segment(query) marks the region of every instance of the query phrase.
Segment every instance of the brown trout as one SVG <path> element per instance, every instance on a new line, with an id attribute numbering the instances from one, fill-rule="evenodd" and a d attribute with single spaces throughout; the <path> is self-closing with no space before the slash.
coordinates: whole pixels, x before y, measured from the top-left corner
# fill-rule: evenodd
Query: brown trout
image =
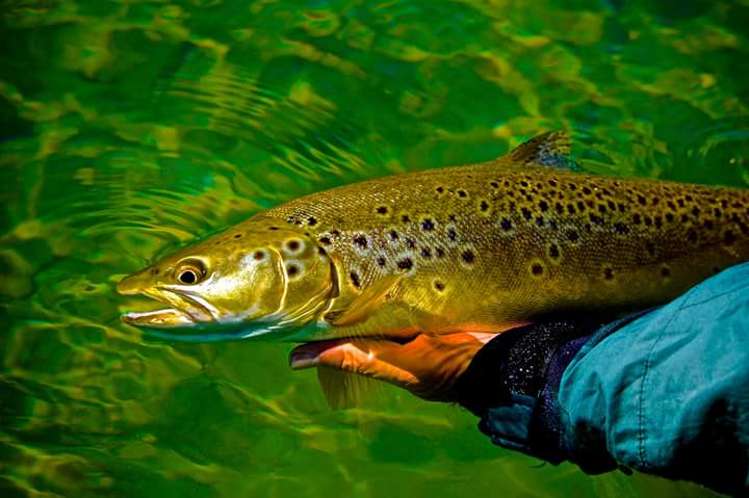
<path id="1" fill-rule="evenodd" d="M 341 337 L 375 336 L 406 339 L 420 333 L 441 334 L 459 331 L 497 332 L 552 312 L 594 312 L 646 307 L 667 301 L 724 267 L 749 259 L 749 191 L 651 180 L 593 176 L 567 170 L 569 143 L 564 132 L 540 135 L 498 159 L 484 163 L 412 173 L 371 180 L 309 195 L 260 213 L 223 232 L 177 252 L 122 280 L 117 286 L 121 294 L 142 294 L 169 305 L 163 310 L 123 315 L 124 322 L 150 328 L 204 328 L 199 334 L 158 333 L 169 339 L 205 341 L 259 337 L 303 342 Z"/>

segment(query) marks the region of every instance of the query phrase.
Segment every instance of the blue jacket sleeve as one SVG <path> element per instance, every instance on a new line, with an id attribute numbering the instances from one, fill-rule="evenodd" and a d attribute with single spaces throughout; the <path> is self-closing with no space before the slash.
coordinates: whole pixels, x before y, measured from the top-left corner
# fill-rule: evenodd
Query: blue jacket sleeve
<path id="1" fill-rule="evenodd" d="M 707 280 L 667 305 L 644 314 L 604 327 L 576 348 L 569 359 L 558 356 L 549 364 L 548 383 L 536 397 L 519 396 L 484 413 L 480 426 L 496 443 L 539 456 L 555 463 L 565 459 L 575 462 L 590 473 L 625 467 L 670 478 L 695 481 L 725 493 L 746 494 L 749 488 L 749 265 L 743 263 Z"/>

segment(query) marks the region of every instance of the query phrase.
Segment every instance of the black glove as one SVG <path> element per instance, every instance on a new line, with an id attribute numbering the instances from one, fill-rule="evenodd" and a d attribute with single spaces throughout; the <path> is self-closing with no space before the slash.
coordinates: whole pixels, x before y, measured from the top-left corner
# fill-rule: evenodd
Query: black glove
<path id="1" fill-rule="evenodd" d="M 540 322 L 508 331 L 499 335 L 479 350 L 468 368 L 455 384 L 459 403 L 481 418 L 479 428 L 496 443 L 543 459 L 555 464 L 570 458 L 562 440 L 563 430 L 557 405 L 557 392 L 562 375 L 566 367 L 585 342 L 607 321 L 594 317 L 550 317 Z M 599 473 L 617 468 L 614 461 L 599 460 L 583 466 L 588 473 Z M 500 425 L 507 428 L 506 432 L 497 431 L 497 411 L 502 411 L 504 421 Z"/>

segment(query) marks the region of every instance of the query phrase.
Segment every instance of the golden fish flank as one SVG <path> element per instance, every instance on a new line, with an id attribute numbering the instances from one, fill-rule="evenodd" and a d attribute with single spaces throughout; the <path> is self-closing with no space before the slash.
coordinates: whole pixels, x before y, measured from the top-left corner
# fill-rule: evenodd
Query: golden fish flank
<path id="1" fill-rule="evenodd" d="M 291 341 L 354 336 L 410 337 L 418 332 L 447 333 L 458 330 L 497 331 L 551 311 L 600 310 L 648 306 L 670 299 L 721 268 L 749 259 L 749 191 L 637 179 L 590 176 L 568 170 L 568 141 L 563 133 L 548 133 L 527 142 L 505 156 L 486 163 L 426 171 L 366 181 L 303 197 L 259 214 L 225 232 L 182 250 L 119 283 L 122 293 L 141 293 L 166 303 L 171 307 L 158 312 L 125 314 L 124 320 L 139 326 L 170 328 L 213 323 L 229 329 L 228 339 L 262 335 Z"/>

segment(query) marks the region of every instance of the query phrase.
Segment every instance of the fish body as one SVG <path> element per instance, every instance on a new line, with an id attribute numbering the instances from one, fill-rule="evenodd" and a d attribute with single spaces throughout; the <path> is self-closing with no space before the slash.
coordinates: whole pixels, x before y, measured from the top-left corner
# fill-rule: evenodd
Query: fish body
<path id="1" fill-rule="evenodd" d="M 175 306 L 161 315 L 131 314 L 125 320 L 138 325 L 167 328 L 209 323 L 233 327 L 227 337 L 265 336 L 297 341 L 362 336 L 409 337 L 421 332 L 439 334 L 460 331 L 499 331 L 548 313 L 604 311 L 646 307 L 665 302 L 724 267 L 749 259 L 749 191 L 652 180 L 593 176 L 558 167 L 567 163 L 568 141 L 563 133 L 549 133 L 533 139 L 501 158 L 484 163 L 424 171 L 370 180 L 306 196 L 263 212 L 192 247 L 187 248 L 120 282 L 121 293 L 144 293 Z M 181 261 L 202 261 L 195 283 L 176 282 Z M 158 289 L 171 286 L 172 297 L 165 299 Z"/>

